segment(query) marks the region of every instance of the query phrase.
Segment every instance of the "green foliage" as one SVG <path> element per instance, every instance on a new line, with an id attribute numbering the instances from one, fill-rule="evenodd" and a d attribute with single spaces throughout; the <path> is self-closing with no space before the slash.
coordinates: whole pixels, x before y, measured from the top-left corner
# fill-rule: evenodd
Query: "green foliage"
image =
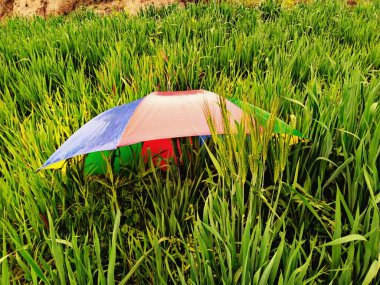
<path id="1" fill-rule="evenodd" d="M 380 179 L 380 106 L 380 64 L 379 1 L 348 8 L 340 1 L 324 1 L 287 8 L 275 1 L 266 1 L 256 8 L 222 3 L 150 8 L 134 18 L 123 14 L 102 17 L 85 10 L 63 17 L 23 19 L 15 18 L 0 24 L 0 205 L 1 283 L 6 284 L 115 284 L 167 284 L 321 284 L 378 284 L 380 257 Z M 262 133 L 255 125 L 239 126 L 239 134 L 213 138 L 203 146 L 183 141 L 181 163 L 164 171 L 138 161 L 133 169 L 117 175 L 110 171 L 104 176 L 85 176 L 80 158 L 72 161 L 64 171 L 35 171 L 62 142 L 89 119 L 111 107 L 137 99 L 155 90 L 184 90 L 198 88 L 209 90 L 227 97 L 246 101 L 272 113 Z M 290 146 L 287 137 L 271 138 L 276 115 L 306 135 L 309 141 Z M 249 128 L 251 135 L 247 138 L 245 128 Z"/>

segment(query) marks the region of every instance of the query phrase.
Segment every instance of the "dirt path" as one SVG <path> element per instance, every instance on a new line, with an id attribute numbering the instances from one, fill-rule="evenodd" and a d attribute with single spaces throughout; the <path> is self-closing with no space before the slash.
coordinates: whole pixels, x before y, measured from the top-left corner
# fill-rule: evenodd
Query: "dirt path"
<path id="1" fill-rule="evenodd" d="M 173 0 L 0 0 L 0 19 L 7 16 L 14 16 L 16 15 L 29 17 L 35 15 L 37 15 L 45 17 L 49 15 L 55 15 L 66 14 L 82 6 L 88 7 L 100 13 L 108 13 L 114 11 L 125 11 L 131 14 L 136 14 L 140 9 L 150 5 L 158 5 L 158 6 L 170 4 L 179 1 Z"/>

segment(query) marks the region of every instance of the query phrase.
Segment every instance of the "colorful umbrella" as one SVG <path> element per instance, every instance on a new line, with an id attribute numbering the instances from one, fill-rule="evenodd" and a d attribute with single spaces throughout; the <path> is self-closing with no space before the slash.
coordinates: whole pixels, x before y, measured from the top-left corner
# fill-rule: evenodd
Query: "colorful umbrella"
<path id="1" fill-rule="evenodd" d="M 154 92 L 141 99 L 108 110 L 95 117 L 83 126 L 64 142 L 39 169 L 52 169 L 61 168 L 67 159 L 80 155 L 87 155 L 85 161 L 85 168 L 93 168 L 91 173 L 105 173 L 105 166 L 100 166 L 103 159 L 110 156 L 111 150 L 117 150 L 112 162 L 114 170 L 118 171 L 123 163 L 133 160 L 134 156 L 149 152 L 148 148 L 155 154 L 166 150 L 167 156 L 171 156 L 173 152 L 171 138 L 206 136 L 212 134 L 209 127 L 211 118 L 217 134 L 224 134 L 225 130 L 223 115 L 220 104 L 224 98 L 214 93 L 203 90 L 195 90 L 191 91 L 169 92 Z M 238 105 L 243 106 L 244 102 L 224 100 L 230 132 L 236 131 L 236 123 L 242 120 L 244 112 Z M 296 136 L 302 135 L 278 119 L 275 124 L 275 131 Z M 269 118 L 268 113 L 260 109 L 260 118 L 264 121 Z M 248 108 L 256 108 L 252 105 L 247 104 Z M 256 109 L 250 110 L 256 113 Z"/>

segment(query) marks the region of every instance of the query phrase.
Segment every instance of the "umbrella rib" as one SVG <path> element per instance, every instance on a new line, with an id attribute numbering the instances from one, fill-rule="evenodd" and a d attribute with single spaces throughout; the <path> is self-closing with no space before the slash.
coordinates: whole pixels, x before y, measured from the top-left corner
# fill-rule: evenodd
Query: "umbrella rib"
<path id="1" fill-rule="evenodd" d="M 120 147 L 120 142 L 123 136 L 123 135 L 128 127 L 129 124 L 132 118 L 137 111 L 141 106 L 145 99 L 149 96 L 151 95 L 149 95 L 144 97 L 143 97 L 140 102 L 131 115 L 129 120 L 126 123 L 118 139 L 115 147 L 113 148 L 116 149 L 119 147 Z"/>

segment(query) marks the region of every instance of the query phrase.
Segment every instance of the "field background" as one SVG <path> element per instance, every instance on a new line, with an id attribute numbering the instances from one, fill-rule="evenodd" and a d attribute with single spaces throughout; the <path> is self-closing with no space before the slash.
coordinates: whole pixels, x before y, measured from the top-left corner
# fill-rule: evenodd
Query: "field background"
<path id="1" fill-rule="evenodd" d="M 349 7 L 345 2 L 323 1 L 297 5 L 291 8 L 269 1 L 252 8 L 230 3 L 174 5 L 159 9 L 151 7 L 134 17 L 119 12 L 104 17 L 87 10 L 50 18 L 14 18 L 0 23 L 0 213 L 0 272 L 2 284 L 131 284 L 322 284 L 379 284 L 380 250 L 379 204 L 380 200 L 379 160 L 380 130 L 380 1 Z M 243 133 L 223 140 L 217 137 L 212 147 L 195 151 L 189 160 L 189 171 L 175 170 L 163 173 L 153 168 L 146 168 L 138 161 L 134 170 L 121 175 L 108 174 L 104 177 L 84 177 L 81 172 L 81 162 L 75 161 L 65 170 L 35 172 L 63 141 L 88 120 L 106 109 L 140 98 L 155 90 L 182 90 L 200 88 L 209 90 L 229 98 L 244 99 L 279 116 L 307 136 L 310 141 L 291 146 L 283 138 L 271 139 L 271 121 L 265 128 L 264 135 L 254 135 L 247 141 Z"/>

